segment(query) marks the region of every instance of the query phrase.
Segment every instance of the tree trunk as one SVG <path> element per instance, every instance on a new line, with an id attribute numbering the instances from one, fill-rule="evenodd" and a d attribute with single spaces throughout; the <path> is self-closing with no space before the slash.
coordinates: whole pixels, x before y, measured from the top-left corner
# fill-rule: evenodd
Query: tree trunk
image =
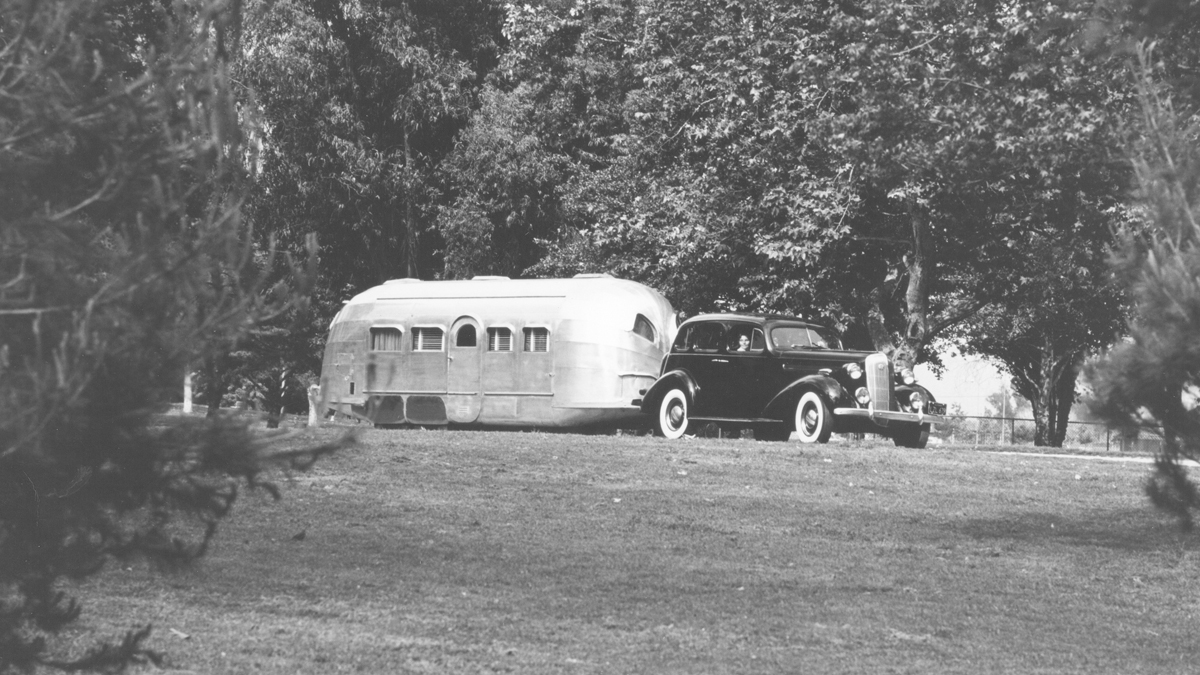
<path id="1" fill-rule="evenodd" d="M 936 250 L 927 215 L 915 197 L 911 197 L 906 205 L 911 227 L 911 250 L 903 259 L 903 269 L 893 271 L 872 294 L 867 320 L 867 326 L 875 348 L 887 354 L 898 368 L 913 368 L 921 351 L 933 337 L 933 332 L 929 330 L 929 292 L 934 271 Z M 898 326 L 888 327 L 883 305 L 896 295 L 901 283 L 905 283 L 904 298 L 904 326 L 901 331 Z"/>
<path id="2" fill-rule="evenodd" d="M 1081 355 L 1077 350 L 1064 354 L 1057 353 L 1051 345 L 1044 344 L 1033 357 L 1021 364 L 1006 362 L 1014 376 L 1014 385 L 1018 392 L 1030 402 L 1035 424 L 1034 445 L 1040 447 L 1061 447 L 1064 442 L 1077 379 L 1081 363 Z"/>
<path id="3" fill-rule="evenodd" d="M 205 377 L 200 396 L 203 404 L 207 406 L 206 417 L 211 418 L 217 415 L 225 391 L 222 375 L 222 369 L 218 356 L 211 356 L 205 359 L 203 366 Z"/>
<path id="4" fill-rule="evenodd" d="M 917 199 L 914 195 L 908 199 L 908 213 L 912 229 L 912 250 L 906 261 L 908 282 L 905 295 L 906 325 L 895 360 L 898 367 L 912 367 L 916 365 L 918 355 L 930 339 L 928 310 L 930 282 L 934 273 L 935 255 L 935 242 L 930 230 L 930 223 L 924 209 L 917 203 Z"/>
<path id="5" fill-rule="evenodd" d="M 901 275 L 898 270 L 894 270 L 871 292 L 870 303 L 866 319 L 867 328 L 874 348 L 879 351 L 885 353 L 890 358 L 894 355 L 896 348 L 894 337 L 888 326 L 884 306 L 896 292 L 899 284 Z"/>
<path id="6" fill-rule="evenodd" d="M 263 406 L 267 414 L 266 419 L 266 427 L 272 429 L 278 428 L 282 420 L 284 412 L 284 398 L 286 394 L 288 371 L 284 368 L 277 377 L 267 376 L 264 388 Z"/>
<path id="7" fill-rule="evenodd" d="M 410 141 L 410 132 L 406 122 L 403 134 L 405 159 L 405 192 L 404 196 L 405 206 L 405 218 L 404 239 L 402 247 L 402 253 L 406 277 L 415 279 L 419 277 L 417 261 L 417 239 L 415 225 L 414 207 L 411 188 L 415 171 Z"/>
<path id="8" fill-rule="evenodd" d="M 1081 365 L 1081 359 L 1077 359 L 1066 368 L 1059 378 L 1057 393 L 1057 407 L 1055 411 L 1055 419 L 1050 442 L 1051 447 L 1062 447 L 1067 433 L 1071 408 L 1075 401 L 1075 386 Z"/>

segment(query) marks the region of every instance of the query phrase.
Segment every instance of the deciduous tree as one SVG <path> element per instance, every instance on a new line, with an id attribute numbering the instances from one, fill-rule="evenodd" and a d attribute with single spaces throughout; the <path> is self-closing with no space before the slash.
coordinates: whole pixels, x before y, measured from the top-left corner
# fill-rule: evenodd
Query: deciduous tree
<path id="1" fill-rule="evenodd" d="M 1122 288 L 1114 282 L 1108 267 L 1108 237 L 1099 232 L 1075 237 L 1087 227 L 1078 221 L 1073 227 L 1049 229 L 1034 237 L 1003 273 L 1003 286 L 1011 290 L 946 335 L 968 353 L 984 355 L 998 360 L 1012 376 L 1015 390 L 1029 402 L 1035 423 L 1034 445 L 1062 447 L 1072 406 L 1076 399 L 1076 382 L 1085 358 L 1111 346 L 1124 325 L 1126 303 Z M 1107 228 L 1107 218 L 1097 221 Z"/>
<path id="2" fill-rule="evenodd" d="M 472 108 L 475 88 L 494 63 L 500 15 L 489 0 L 422 0 L 347 2 L 336 0 L 284 0 L 263 4 L 266 10 L 248 27 L 238 73 L 253 90 L 264 121 L 261 162 L 249 210 L 258 228 L 277 235 L 290 248 L 301 249 L 306 231 L 321 234 L 319 281 L 337 303 L 353 293 L 393 277 L 431 278 L 441 271 L 441 239 L 434 225 L 440 204 L 439 167 Z"/>

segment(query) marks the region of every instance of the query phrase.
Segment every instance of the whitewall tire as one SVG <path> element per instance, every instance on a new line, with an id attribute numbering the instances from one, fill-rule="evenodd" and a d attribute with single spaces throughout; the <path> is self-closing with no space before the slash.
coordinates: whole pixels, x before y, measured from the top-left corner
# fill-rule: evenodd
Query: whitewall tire
<path id="1" fill-rule="evenodd" d="M 795 426 L 798 439 L 803 443 L 827 443 L 832 433 L 832 414 L 821 396 L 816 392 L 811 391 L 803 394 L 798 402 L 795 415 Z"/>
<path id="2" fill-rule="evenodd" d="M 681 389 L 672 389 L 665 394 L 660 403 L 656 424 L 656 431 L 662 436 L 669 439 L 677 439 L 687 433 L 689 425 L 688 412 L 688 400 L 686 394 Z"/>

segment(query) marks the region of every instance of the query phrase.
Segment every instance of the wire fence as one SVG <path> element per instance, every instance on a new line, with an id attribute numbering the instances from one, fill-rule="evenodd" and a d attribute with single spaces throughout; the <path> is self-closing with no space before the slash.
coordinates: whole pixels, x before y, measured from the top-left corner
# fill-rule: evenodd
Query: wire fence
<path id="1" fill-rule="evenodd" d="M 1035 424 L 1033 419 L 1024 418 L 959 415 L 945 415 L 945 422 L 935 426 L 931 433 L 931 444 L 988 446 L 1034 446 Z M 1152 456 L 1161 450 L 1163 440 L 1152 432 L 1144 429 L 1115 427 L 1099 422 L 1069 421 L 1063 445 L 1064 449 L 1101 453 L 1123 453 Z M 280 426 L 306 426 L 305 415 L 284 415 Z M 224 414 L 255 415 L 264 416 L 260 411 L 249 411 L 237 408 L 222 408 Z M 203 416 L 207 410 L 206 406 L 194 405 L 192 415 Z M 171 404 L 170 415 L 182 415 L 182 404 Z M 721 432 L 714 430 L 703 435 L 719 436 Z"/>
<path id="2" fill-rule="evenodd" d="M 1035 434 L 1035 424 L 1033 419 L 955 415 L 948 415 L 945 422 L 936 426 L 930 436 L 948 444 L 971 445 L 994 445 L 1033 446 Z M 1143 454 L 1154 454 L 1161 450 L 1163 440 L 1152 432 L 1135 428 L 1113 427 L 1101 422 L 1069 421 L 1062 448 L 1100 452 Z"/>

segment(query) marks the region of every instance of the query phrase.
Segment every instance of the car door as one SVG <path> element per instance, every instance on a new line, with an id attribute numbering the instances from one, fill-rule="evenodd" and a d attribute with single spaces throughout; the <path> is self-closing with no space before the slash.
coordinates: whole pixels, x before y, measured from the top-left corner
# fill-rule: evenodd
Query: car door
<path id="1" fill-rule="evenodd" d="M 677 342 L 681 349 L 680 354 L 672 354 L 672 361 L 691 375 L 698 386 L 698 392 L 692 404 L 692 415 L 700 417 L 724 416 L 723 407 L 727 393 L 725 382 L 729 375 L 727 369 L 729 362 L 724 353 L 723 342 L 726 327 L 721 322 L 696 322 L 685 327 L 681 340 Z"/>
<path id="2" fill-rule="evenodd" d="M 765 355 L 765 341 L 762 329 L 750 323 L 734 322 L 728 325 L 725 335 L 727 367 L 724 367 L 724 407 L 726 412 L 723 416 L 747 419 L 760 417 L 763 409 L 768 401 L 762 382 Z"/>

